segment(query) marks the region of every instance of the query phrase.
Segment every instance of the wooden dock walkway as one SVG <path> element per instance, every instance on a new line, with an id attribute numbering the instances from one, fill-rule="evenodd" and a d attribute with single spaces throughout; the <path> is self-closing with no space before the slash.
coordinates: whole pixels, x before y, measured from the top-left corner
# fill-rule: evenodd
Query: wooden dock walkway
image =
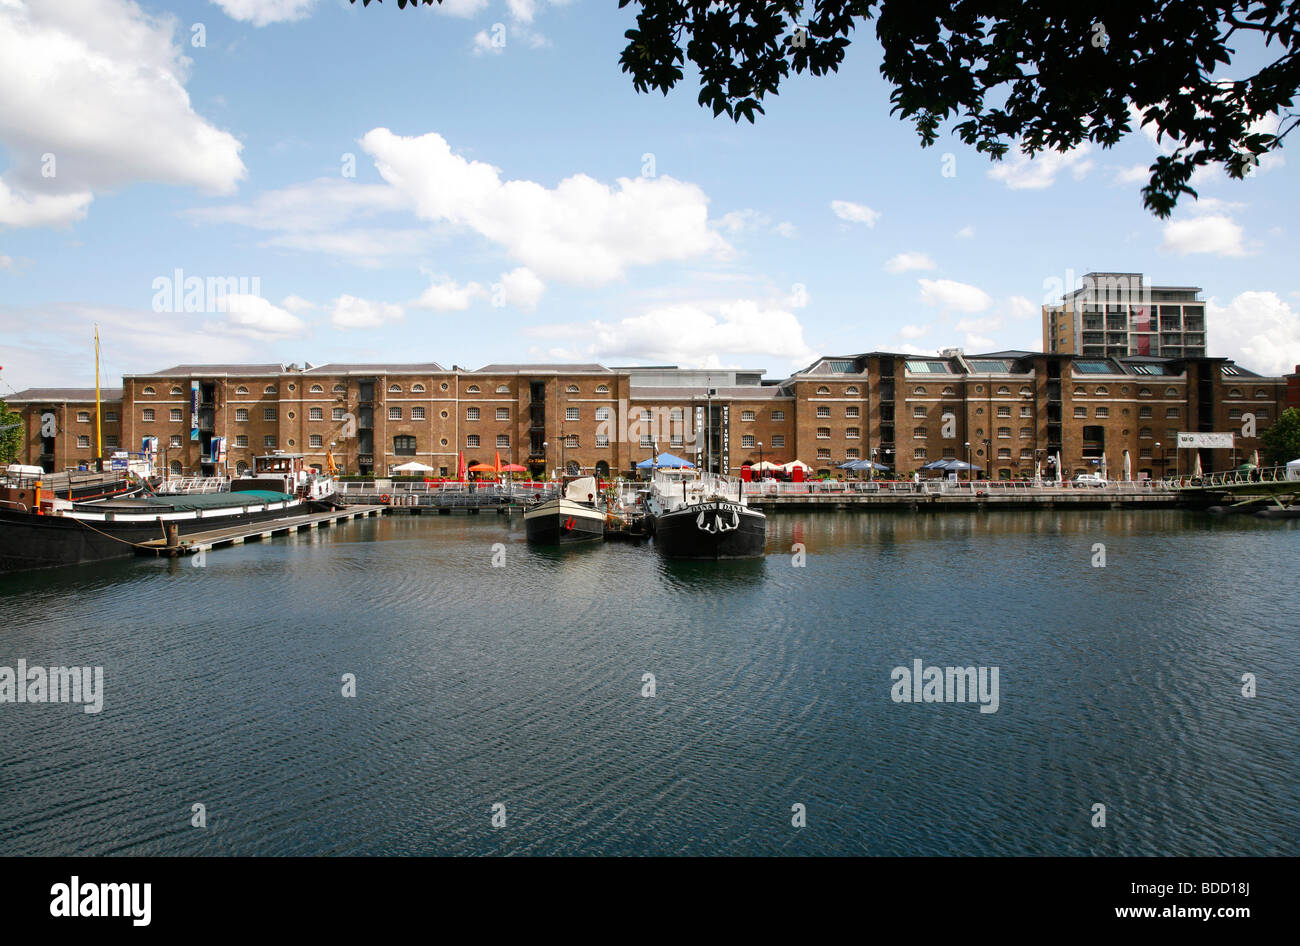
<path id="1" fill-rule="evenodd" d="M 137 548 L 137 554 L 158 557 L 170 557 L 194 554 L 212 549 L 268 539 L 274 536 L 331 527 L 338 523 L 356 519 L 378 517 L 385 511 L 383 506 L 359 506 L 353 505 L 326 512 L 306 514 L 283 519 L 263 521 L 184 535 L 176 546 L 169 546 L 165 539 L 158 539 L 143 543 Z"/>

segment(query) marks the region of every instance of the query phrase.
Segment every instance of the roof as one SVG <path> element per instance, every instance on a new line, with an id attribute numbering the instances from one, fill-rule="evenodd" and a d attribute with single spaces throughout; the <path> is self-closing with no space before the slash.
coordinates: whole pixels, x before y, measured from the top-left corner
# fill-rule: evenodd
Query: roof
<path id="1" fill-rule="evenodd" d="M 179 365 L 160 371 L 136 374 L 125 374 L 124 378 L 141 377 L 239 375 L 279 375 L 287 372 L 287 365 L 277 363 L 275 364 L 225 364 L 203 365 Z"/>
<path id="2" fill-rule="evenodd" d="M 94 402 L 96 398 L 95 389 L 91 388 L 28 388 L 4 399 L 10 403 L 61 402 Z M 100 401 L 120 401 L 122 397 L 122 388 L 100 388 Z"/>
<path id="3" fill-rule="evenodd" d="M 550 374 L 579 373 L 612 373 L 612 369 L 599 364 L 589 363 L 587 364 L 490 364 L 478 369 L 473 373 L 496 374 L 527 373 Z"/>
<path id="4" fill-rule="evenodd" d="M 447 369 L 437 363 L 332 363 L 306 368 L 303 374 L 335 374 L 358 373 L 391 374 L 425 374 L 445 372 Z"/>
<path id="5" fill-rule="evenodd" d="M 650 386 L 641 385 L 629 387 L 629 399 L 650 401 L 667 399 L 704 398 L 707 388 L 703 386 Z M 790 397 L 783 388 L 775 385 L 736 385 L 732 386 L 711 386 L 711 389 L 716 390 L 718 399 L 743 400 L 764 400 Z"/>

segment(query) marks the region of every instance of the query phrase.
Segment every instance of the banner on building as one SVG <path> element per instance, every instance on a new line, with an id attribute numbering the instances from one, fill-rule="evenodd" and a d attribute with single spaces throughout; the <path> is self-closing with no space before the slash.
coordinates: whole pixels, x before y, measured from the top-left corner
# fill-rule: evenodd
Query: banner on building
<path id="1" fill-rule="evenodd" d="M 192 441 L 197 441 L 200 439 L 199 434 L 199 412 L 200 384 L 196 379 L 191 382 L 191 429 L 190 436 Z"/>
<path id="2" fill-rule="evenodd" d="M 704 457 L 704 439 L 706 431 L 704 420 L 704 406 L 695 406 L 695 454 L 694 461 L 696 469 L 703 469 Z"/>
<path id="3" fill-rule="evenodd" d="M 730 468 L 729 459 L 729 405 L 723 404 L 721 408 L 721 434 L 720 438 L 721 452 L 721 464 L 719 472 L 724 475 L 729 475 Z"/>
<path id="4" fill-rule="evenodd" d="M 1179 432 L 1177 436 L 1177 445 L 1179 449 L 1233 449 L 1235 445 L 1235 435 L 1231 433 L 1205 433 Z"/>

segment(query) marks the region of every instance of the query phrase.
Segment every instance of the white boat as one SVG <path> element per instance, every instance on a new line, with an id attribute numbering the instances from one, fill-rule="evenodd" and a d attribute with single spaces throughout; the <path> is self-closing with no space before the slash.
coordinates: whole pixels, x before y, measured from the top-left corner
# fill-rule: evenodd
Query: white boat
<path id="1" fill-rule="evenodd" d="M 545 501 L 527 510 L 524 516 L 526 537 L 528 541 L 544 544 L 571 544 L 604 538 L 605 514 L 601 506 L 596 478 L 584 475 L 565 482 L 562 494 L 557 498 Z"/>

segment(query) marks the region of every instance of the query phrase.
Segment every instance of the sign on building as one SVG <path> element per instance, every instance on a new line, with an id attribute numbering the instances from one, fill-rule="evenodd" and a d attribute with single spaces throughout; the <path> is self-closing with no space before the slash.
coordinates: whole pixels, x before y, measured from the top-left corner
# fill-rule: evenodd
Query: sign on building
<path id="1" fill-rule="evenodd" d="M 1233 433 L 1205 433 L 1179 432 L 1177 436 L 1177 445 L 1179 449 L 1233 449 L 1235 445 L 1235 438 Z"/>

